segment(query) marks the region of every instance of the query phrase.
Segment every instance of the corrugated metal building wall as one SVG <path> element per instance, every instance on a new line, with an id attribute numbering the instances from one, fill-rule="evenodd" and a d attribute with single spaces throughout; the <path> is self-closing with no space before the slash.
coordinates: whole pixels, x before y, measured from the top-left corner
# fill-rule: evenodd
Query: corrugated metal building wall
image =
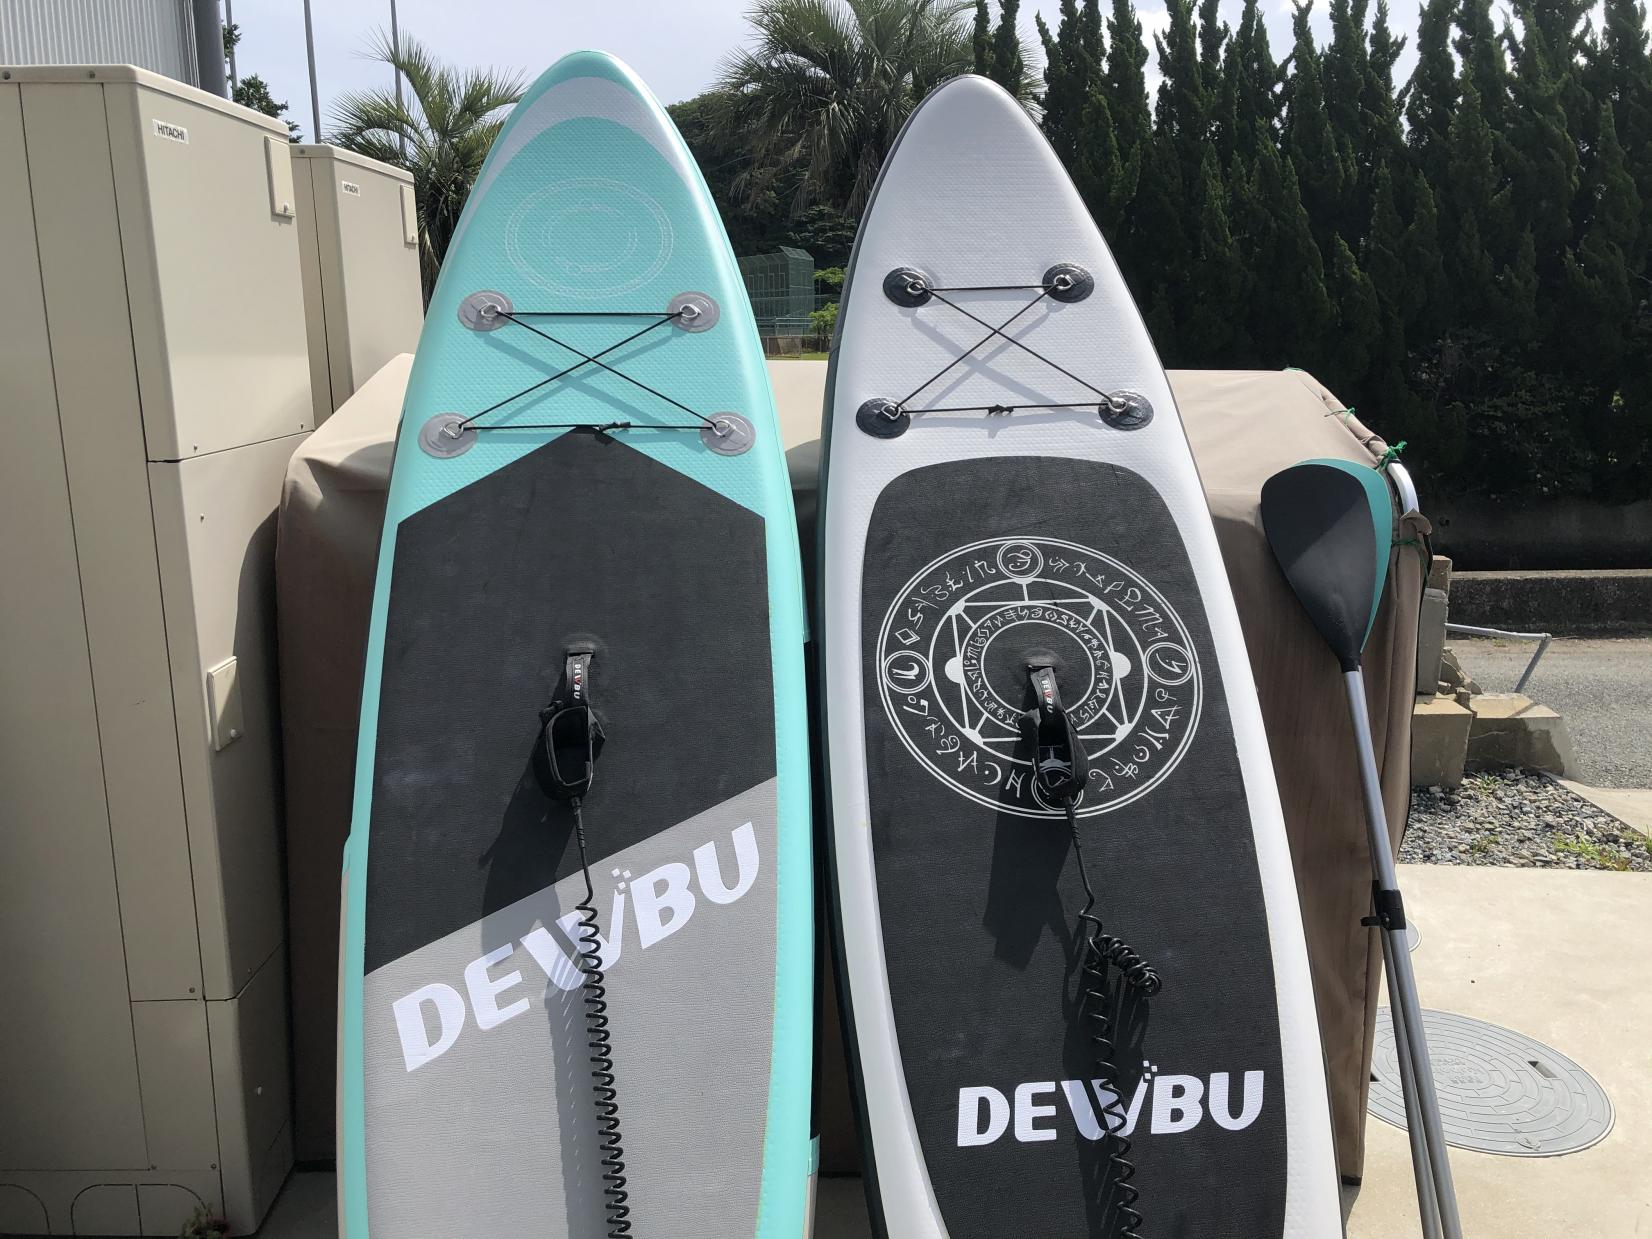
<path id="1" fill-rule="evenodd" d="M 133 64 L 193 85 L 200 85 L 191 0 L 0 0 L 0 64 Z"/>

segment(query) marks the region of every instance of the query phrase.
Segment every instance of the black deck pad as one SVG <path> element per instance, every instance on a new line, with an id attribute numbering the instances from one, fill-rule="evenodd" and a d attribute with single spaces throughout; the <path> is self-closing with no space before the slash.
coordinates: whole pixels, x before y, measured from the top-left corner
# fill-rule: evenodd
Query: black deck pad
<path id="1" fill-rule="evenodd" d="M 1054 654 L 1062 693 L 1094 758 L 1079 825 L 1107 928 L 1138 947 L 1163 977 L 1163 992 L 1121 1008 L 1114 1061 L 1127 1108 L 1144 1085 L 1132 1135 L 1144 1235 L 1193 1239 L 1260 1239 L 1283 1231 L 1285 1135 L 1278 1022 L 1269 940 L 1249 813 L 1219 668 L 1190 561 L 1162 498 L 1137 474 L 1111 465 L 1076 460 L 1002 457 L 937 464 L 904 474 L 882 493 L 870 523 L 863 586 L 866 746 L 880 914 L 899 1047 L 925 1163 L 951 1237 L 1113 1235 L 1103 1144 L 1081 1134 L 1095 1097 L 1071 1099 L 1063 1082 L 1096 1078 L 1077 1016 L 1075 917 L 1084 900 L 1064 817 L 1033 794 L 1015 717 L 1031 703 L 1023 668 L 1030 648 Z"/>
<path id="2" fill-rule="evenodd" d="M 367 877 L 365 970 L 372 970 L 549 885 L 579 867 L 566 810 L 550 808 L 531 766 L 541 711 L 559 690 L 570 640 L 595 637 L 590 695 L 608 736 L 584 810 L 593 861 L 649 837 L 776 775 L 764 520 L 755 513 L 613 438 L 569 433 L 405 519 L 398 528 L 385 639 Z"/>

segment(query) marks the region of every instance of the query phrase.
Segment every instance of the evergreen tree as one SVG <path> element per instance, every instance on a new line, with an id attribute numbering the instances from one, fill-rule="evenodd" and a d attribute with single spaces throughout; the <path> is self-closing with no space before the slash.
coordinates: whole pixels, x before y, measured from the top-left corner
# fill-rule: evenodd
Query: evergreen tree
<path id="1" fill-rule="evenodd" d="M 1198 40 L 1202 88 L 1207 100 L 1213 99 L 1220 90 L 1222 50 L 1231 32 L 1221 20 L 1219 0 L 1198 0 Z"/>
<path id="2" fill-rule="evenodd" d="M 1140 158 L 1126 161 L 1121 155 L 1108 101 L 1104 92 L 1096 90 L 1085 113 L 1084 127 L 1088 137 L 1071 169 L 1075 185 L 1128 277 L 1127 257 L 1130 251 L 1131 208 L 1138 192 L 1140 176 Z"/>
<path id="3" fill-rule="evenodd" d="M 251 74 L 240 78 L 231 89 L 231 101 L 281 121 L 287 126 L 290 143 L 303 141 L 303 135 L 298 124 L 288 118 L 289 103 L 275 100 L 267 83 L 259 74 Z M 225 23 L 221 29 L 226 65 L 232 69 L 235 62 L 235 50 L 243 37 L 238 23 Z"/>
<path id="4" fill-rule="evenodd" d="M 1370 65 L 1365 26 L 1367 0 L 1330 0 L 1331 40 L 1321 59 L 1321 88 L 1328 122 L 1339 159 L 1349 168 L 1356 164 L 1364 146 L 1364 127 L 1362 114 Z"/>
<path id="5" fill-rule="evenodd" d="M 1062 0 L 1058 30 L 1052 34 L 1041 13 L 1034 16 L 1045 57 L 1045 89 L 1040 101 L 1042 109 L 1041 128 L 1057 153 L 1071 169 L 1090 139 L 1087 117 L 1101 71 L 1103 48 L 1098 0 L 1084 0 L 1081 10 L 1076 0 Z M 985 33 L 985 0 L 979 1 L 976 18 L 977 64 L 987 44 Z"/>
<path id="6" fill-rule="evenodd" d="M 998 24 L 993 27 L 988 0 L 976 0 L 972 43 L 975 72 L 997 82 L 1019 99 L 1025 92 L 1026 70 L 1017 27 L 1019 0 L 1000 0 Z"/>
<path id="7" fill-rule="evenodd" d="M 1394 35 L 1389 25 L 1388 0 L 1378 0 L 1375 17 L 1370 35 L 1370 45 L 1362 91 L 1362 136 L 1361 165 L 1370 178 L 1369 200 L 1374 204 L 1377 177 L 1382 169 L 1399 166 L 1406 157 L 1400 102 L 1395 90 L 1394 69 L 1406 45 L 1405 37 Z"/>
<path id="8" fill-rule="evenodd" d="M 1332 310 L 1326 291 L 1322 258 L 1309 226 L 1294 169 L 1264 131 L 1254 135 L 1256 157 L 1248 175 L 1240 181 L 1234 208 L 1235 240 L 1245 268 L 1242 304 L 1246 307 L 1252 338 L 1251 364 L 1263 369 L 1311 363 L 1320 356 L 1321 345 L 1332 325 Z"/>
<path id="9" fill-rule="evenodd" d="M 1173 354 L 1192 359 L 1181 347 L 1180 328 L 1200 294 L 1196 255 L 1199 199 L 1211 109 L 1204 82 L 1195 17 L 1195 0 L 1168 0 L 1169 23 L 1165 35 L 1154 37 L 1162 79 L 1157 94 L 1151 147 L 1143 168 L 1143 197 L 1136 223 L 1144 260 L 1163 282 L 1166 296 L 1155 309 L 1159 330 L 1174 333 Z"/>
<path id="10" fill-rule="evenodd" d="M 1540 310 L 1544 305 L 1539 296 L 1536 250 L 1532 231 L 1529 227 L 1522 230 L 1509 260 L 1502 266 L 1498 281 L 1497 297 L 1493 307 L 1496 316 L 1493 325 L 1499 336 L 1498 343 L 1512 355 L 1521 355 L 1537 340 L 1542 324 Z"/>
<path id="11" fill-rule="evenodd" d="M 1147 88 L 1146 71 L 1149 54 L 1143 39 L 1142 27 L 1132 0 L 1114 0 L 1107 24 L 1108 48 L 1106 58 L 1105 89 L 1112 111 L 1122 157 L 1127 157 L 1149 145 L 1152 134 L 1152 120 Z"/>
<path id="12" fill-rule="evenodd" d="M 1599 110 L 1598 158 L 1589 191 L 1594 207 L 1591 220 L 1575 253 L 1565 254 L 1564 293 L 1568 336 L 1573 345 L 1575 363 L 1586 369 L 1615 377 L 1622 361 L 1634 315 L 1636 298 L 1631 283 L 1631 260 L 1643 234 L 1643 203 L 1626 163 L 1616 130 L 1612 105 L 1605 101 Z"/>
<path id="13" fill-rule="evenodd" d="M 998 24 L 994 32 L 992 47 L 995 79 L 1019 98 L 1023 93 L 1023 83 L 1026 76 L 1026 68 L 1018 28 L 1019 0 L 1000 0 L 1000 14 Z"/>
<path id="14" fill-rule="evenodd" d="M 1300 183 L 1302 200 L 1315 235 L 1324 253 L 1331 253 L 1331 238 L 1338 230 L 1344 214 L 1343 196 L 1350 180 L 1350 168 L 1331 125 L 1322 87 L 1322 67 L 1309 24 L 1312 0 L 1295 0 L 1293 23 L 1296 39 L 1292 55 L 1292 77 L 1285 121 L 1285 153 Z"/>
<path id="15" fill-rule="evenodd" d="M 1105 66 L 1100 96 L 1111 122 L 1118 158 L 1120 194 L 1112 213 L 1116 233 L 1109 236 L 1124 274 L 1134 287 L 1144 287 L 1151 271 L 1144 249 L 1141 221 L 1149 211 L 1164 207 L 1164 186 L 1148 174 L 1152 158 L 1152 121 L 1146 81 L 1148 54 L 1133 0 L 1113 0 L 1107 23 Z"/>
<path id="16" fill-rule="evenodd" d="M 1230 367 L 1243 365 L 1250 351 L 1242 302 L 1244 290 L 1244 268 L 1230 228 L 1226 201 L 1227 195 L 1215 149 L 1207 145 L 1202 163 L 1193 232 L 1194 264 L 1190 273 L 1197 282 L 1197 294 L 1189 300 L 1179 334 L 1181 348 L 1190 363 L 1205 367 Z"/>
<path id="17" fill-rule="evenodd" d="M 1173 156 L 1177 166 L 1179 183 L 1188 186 L 1197 185 L 1201 170 L 1210 110 L 1194 17 L 1194 0 L 1167 0 L 1169 22 L 1164 36 L 1154 36 L 1161 78 L 1154 115 L 1154 130 L 1157 148 Z"/>
<path id="18" fill-rule="evenodd" d="M 1643 203 L 1652 203 L 1652 54 L 1649 50 L 1648 17 L 1646 5 L 1638 0 L 1605 0 L 1601 36 L 1587 52 L 1589 88 L 1597 104 L 1610 103 L 1614 113 L 1615 129 Z"/>
<path id="19" fill-rule="evenodd" d="M 1429 185 L 1437 188 L 1445 184 L 1450 168 L 1450 127 L 1459 103 L 1456 69 L 1449 44 L 1450 27 L 1455 0 L 1423 0 L 1418 27 L 1418 61 L 1408 85 L 1405 108 L 1407 139 L 1414 164 Z"/>
<path id="20" fill-rule="evenodd" d="M 1363 389 L 1372 361 L 1381 344 L 1382 320 L 1379 300 L 1370 278 L 1360 267 L 1351 249 L 1339 234 L 1332 237 L 1332 258 L 1326 280 L 1327 292 L 1335 311 L 1336 337 L 1324 347 L 1322 358 L 1316 368 L 1320 376 L 1333 391 L 1358 393 Z"/>
<path id="21" fill-rule="evenodd" d="M 1223 92 L 1220 106 L 1222 122 L 1231 132 L 1223 152 L 1230 167 L 1230 183 L 1235 190 L 1255 159 L 1257 142 L 1264 138 L 1271 144 L 1280 141 L 1281 103 L 1279 89 L 1283 74 L 1272 56 L 1266 24 L 1261 13 L 1259 0 L 1245 0 L 1238 30 L 1227 46 L 1223 70 Z"/>
<path id="22" fill-rule="evenodd" d="M 1361 265 L 1370 280 L 1381 325 L 1371 346 L 1368 373 L 1359 399 L 1373 422 L 1380 425 L 1391 440 L 1407 439 L 1426 449 L 1428 429 L 1409 384 L 1407 325 L 1417 297 L 1407 266 L 1407 231 L 1401 219 L 1392 169 L 1386 162 L 1379 167 L 1374 184 L 1372 217 L 1360 255 Z"/>
<path id="23" fill-rule="evenodd" d="M 1042 129 L 1068 168 L 1078 191 L 1123 264 L 1128 245 L 1129 208 L 1137 189 L 1140 164 L 1123 158 L 1104 82 L 1104 45 L 1098 0 L 1083 0 L 1082 8 L 1073 0 L 1063 0 L 1058 30 L 1052 33 L 1040 15 L 1036 19 L 1045 54 L 1046 89 L 1042 98 Z"/>
<path id="24" fill-rule="evenodd" d="M 1556 288 L 1572 236 L 1570 210 L 1578 188 L 1579 162 L 1577 142 L 1568 129 L 1568 118 L 1562 104 L 1562 78 L 1572 74 L 1571 62 L 1564 56 L 1575 38 L 1575 30 L 1560 29 L 1553 11 L 1557 0 L 1517 0 L 1524 33 L 1513 46 L 1515 70 L 1511 86 L 1510 115 L 1507 128 L 1509 176 L 1518 226 L 1532 230 L 1538 275 L 1545 288 Z"/>
<path id="25" fill-rule="evenodd" d="M 1508 75 L 1503 42 L 1493 22 L 1492 0 L 1460 0 L 1455 20 L 1458 33 L 1453 43 L 1461 63 L 1463 76 L 1472 81 L 1478 93 L 1482 112 L 1494 132 L 1501 132 L 1508 103 Z"/>
<path id="26" fill-rule="evenodd" d="M 1437 201 L 1432 189 L 1420 172 L 1412 172 L 1411 214 L 1405 228 L 1400 251 L 1405 273 L 1403 311 L 1408 330 L 1408 339 L 1414 341 L 1433 341 L 1445 330 L 1449 295 L 1440 240 Z"/>
<path id="27" fill-rule="evenodd" d="M 1449 297 L 1448 326 L 1462 325 L 1485 326 L 1497 314 L 1496 269 L 1483 230 L 1500 211 L 1492 153 L 1493 136 L 1479 107 L 1479 94 L 1471 79 L 1463 79 L 1461 105 L 1450 123 L 1448 138 L 1449 175 L 1442 184 L 1442 255 Z"/>

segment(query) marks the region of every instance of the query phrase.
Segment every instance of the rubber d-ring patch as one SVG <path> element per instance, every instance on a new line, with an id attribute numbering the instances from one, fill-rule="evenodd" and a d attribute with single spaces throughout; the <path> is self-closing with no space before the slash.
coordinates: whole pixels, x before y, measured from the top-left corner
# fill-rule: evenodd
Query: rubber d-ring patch
<path id="1" fill-rule="evenodd" d="M 1090 296 L 1094 289 L 1094 279 L 1088 271 L 1078 265 L 1069 263 L 1059 263 L 1048 269 L 1043 275 L 1042 282 L 1051 299 L 1066 303 L 1083 301 Z"/>
<path id="2" fill-rule="evenodd" d="M 883 398 L 874 398 L 863 403 L 856 412 L 856 424 L 864 432 L 879 439 L 891 439 L 903 435 L 911 425 L 911 418 L 908 412 L 894 402 Z"/>
<path id="3" fill-rule="evenodd" d="M 459 306 L 458 316 L 462 324 L 471 330 L 484 332 L 499 329 L 511 320 L 505 316 L 514 313 L 513 303 L 505 294 L 491 290 L 481 290 L 466 297 Z"/>
<path id="4" fill-rule="evenodd" d="M 426 454 L 439 458 L 452 458 L 468 452 L 477 442 L 477 431 L 463 415 L 451 412 L 438 414 L 431 418 L 419 429 L 419 445 Z"/>
<path id="5" fill-rule="evenodd" d="M 675 295 L 668 304 L 667 309 L 674 327 L 685 332 L 696 333 L 705 331 L 716 325 L 720 317 L 720 310 L 715 300 L 705 293 L 690 291 Z"/>
<path id="6" fill-rule="evenodd" d="M 722 412 L 711 415 L 711 423 L 700 431 L 701 442 L 716 454 L 727 456 L 738 456 L 749 450 L 755 440 L 755 429 L 750 420 L 738 414 L 730 412 Z"/>
<path id="7" fill-rule="evenodd" d="M 914 308 L 924 305 L 931 299 L 933 282 L 927 274 L 920 270 L 910 267 L 899 267 L 887 273 L 882 284 L 886 297 L 896 304 L 908 308 Z"/>
<path id="8" fill-rule="evenodd" d="M 1101 421 L 1112 429 L 1123 431 L 1137 430 L 1147 425 L 1152 421 L 1154 414 L 1153 405 L 1143 396 L 1135 392 L 1121 391 L 1114 394 L 1098 406 Z"/>

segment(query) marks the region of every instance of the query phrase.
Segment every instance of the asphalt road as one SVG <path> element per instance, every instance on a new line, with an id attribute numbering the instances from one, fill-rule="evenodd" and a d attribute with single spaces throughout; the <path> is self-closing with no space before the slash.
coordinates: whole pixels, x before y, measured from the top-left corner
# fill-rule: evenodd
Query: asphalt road
<path id="1" fill-rule="evenodd" d="M 1652 788 L 1652 638 L 1624 639 L 1554 639 L 1525 690 L 1533 700 L 1553 708 L 1565 718 L 1581 765 L 1573 777 L 1589 785 L 1604 787 Z M 1511 691 L 1535 647 L 1527 642 L 1454 638 L 1449 641 L 1467 671 L 1485 691 Z"/>

